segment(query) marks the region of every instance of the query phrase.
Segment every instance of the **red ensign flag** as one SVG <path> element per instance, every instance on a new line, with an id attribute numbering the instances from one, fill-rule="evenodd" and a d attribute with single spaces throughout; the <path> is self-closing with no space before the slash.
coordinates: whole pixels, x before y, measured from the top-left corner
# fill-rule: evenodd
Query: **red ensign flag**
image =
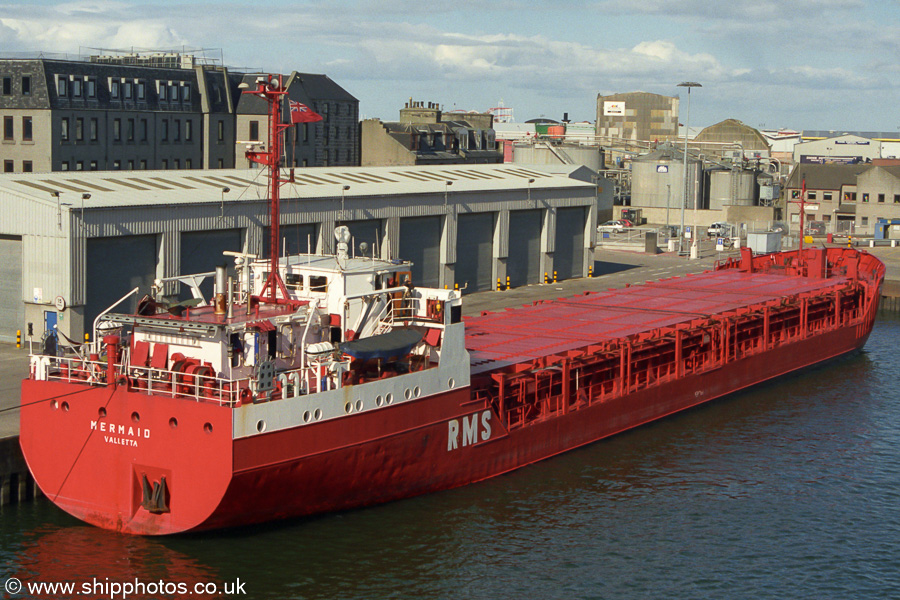
<path id="1" fill-rule="evenodd" d="M 309 107 L 302 103 L 291 100 L 289 100 L 290 122 L 293 124 L 309 122 L 315 122 L 323 120 L 322 116 L 312 111 Z"/>

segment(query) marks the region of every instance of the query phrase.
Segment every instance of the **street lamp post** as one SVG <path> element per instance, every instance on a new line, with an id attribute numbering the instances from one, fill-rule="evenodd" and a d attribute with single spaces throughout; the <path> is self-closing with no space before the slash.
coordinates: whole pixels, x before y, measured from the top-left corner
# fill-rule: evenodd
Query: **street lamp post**
<path id="1" fill-rule="evenodd" d="M 684 222 L 685 208 L 689 194 L 687 166 L 688 162 L 688 139 L 690 116 L 690 96 L 691 88 L 698 87 L 703 87 L 700 83 L 688 81 L 677 84 L 677 87 L 683 87 L 687 88 L 688 96 L 688 102 L 687 117 L 685 123 L 684 137 L 683 176 L 683 197 L 681 209 L 681 231 L 679 245 L 679 254 L 683 254 Z M 692 258 L 698 257 L 699 253 L 697 227 L 695 222 L 692 233 Z M 693 248 L 697 248 L 696 252 Z"/>
<path id="2" fill-rule="evenodd" d="M 345 204 L 345 192 L 350 189 L 350 185 L 343 185 L 341 191 L 341 209 L 340 220 L 341 222 L 346 221 L 345 210 L 344 208 Z"/>

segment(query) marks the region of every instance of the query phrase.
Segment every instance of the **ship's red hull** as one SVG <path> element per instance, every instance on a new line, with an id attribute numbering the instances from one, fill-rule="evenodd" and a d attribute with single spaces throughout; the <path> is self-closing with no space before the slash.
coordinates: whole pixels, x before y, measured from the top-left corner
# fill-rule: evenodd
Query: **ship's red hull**
<path id="1" fill-rule="evenodd" d="M 864 344 L 869 331 L 854 325 L 745 358 L 719 369 L 665 383 L 506 431 L 490 406 L 471 401 L 465 389 L 396 406 L 377 412 L 319 424 L 231 440 L 231 411 L 221 406 L 154 397 L 120 388 L 95 387 L 72 395 L 72 385 L 25 380 L 23 387 L 22 448 L 41 490 L 62 509 L 92 524 L 129 533 L 162 534 L 248 524 L 369 505 L 464 485 L 501 474 L 776 377 L 858 349 Z M 152 514 L 141 507 L 140 472 L 148 472 L 152 481 L 167 475 L 170 513 Z M 476 424 L 475 444 L 451 443 L 451 422 Z M 114 433 L 90 428 L 102 406 L 107 412 L 106 422 L 116 424 Z M 39 400 L 51 397 L 68 402 L 68 410 Z M 129 427 L 147 430 L 130 434 Z"/>
<path id="2" fill-rule="evenodd" d="M 809 250 L 807 259 L 797 262 L 798 253 L 756 258 L 746 257 L 708 276 L 538 306 L 473 323 L 467 342 L 473 365 L 472 385 L 429 395 L 388 404 L 358 401 L 356 412 L 268 431 L 241 421 L 252 417 L 239 406 L 132 390 L 127 380 L 115 385 L 26 379 L 22 387 L 21 446 L 36 481 L 46 496 L 72 515 L 97 526 L 135 534 L 164 534 L 241 525 L 364 506 L 460 486 L 496 476 L 771 379 L 861 349 L 873 328 L 885 266 L 869 255 L 834 249 L 827 252 Z M 297 407 L 276 399 L 265 406 L 289 413 Z M 702 313 L 715 300 L 720 308 Z M 602 339 L 598 331 L 619 331 Z"/>

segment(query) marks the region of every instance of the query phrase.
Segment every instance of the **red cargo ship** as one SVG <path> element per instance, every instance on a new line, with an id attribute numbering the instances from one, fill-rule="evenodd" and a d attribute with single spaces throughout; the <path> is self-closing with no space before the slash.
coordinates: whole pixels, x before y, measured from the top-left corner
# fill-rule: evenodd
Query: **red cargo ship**
<path id="1" fill-rule="evenodd" d="M 22 392 L 20 444 L 36 481 L 47 498 L 74 516 L 98 526 L 133 534 L 166 534 L 248 524 L 380 503 L 469 484 L 518 468 L 747 387 L 862 348 L 873 326 L 884 274 L 884 265 L 868 253 L 842 248 L 814 248 L 754 257 L 749 250 L 703 274 L 557 300 L 463 320 L 459 292 L 413 287 L 407 263 L 347 255 L 347 228 L 339 228 L 337 255 L 305 255 L 257 261 L 241 256 L 234 283 L 219 270 L 213 302 L 167 305 L 163 293 L 172 286 L 166 281 L 141 301 L 136 314 L 105 313 L 96 319 L 94 344 L 35 353 Z M 270 160 L 273 196 L 277 199 L 278 160 Z M 258 94 L 278 92 L 278 85 L 262 82 Z"/>

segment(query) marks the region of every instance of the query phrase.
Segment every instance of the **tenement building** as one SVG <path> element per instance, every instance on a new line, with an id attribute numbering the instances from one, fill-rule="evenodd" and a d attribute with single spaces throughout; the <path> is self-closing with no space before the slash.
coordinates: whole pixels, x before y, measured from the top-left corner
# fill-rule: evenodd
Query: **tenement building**
<path id="1" fill-rule="evenodd" d="M 240 83 L 255 81 L 259 74 L 235 73 L 220 65 L 198 64 L 188 56 L 173 55 L 179 60 L 163 61 L 133 60 L 132 56 L 93 57 L 89 60 L 0 59 L 0 116 L 3 126 L 0 154 L 4 172 L 246 168 L 244 141 L 253 141 L 253 123 L 257 122 L 257 131 L 266 131 L 265 117 L 251 99 L 242 97 Z M 288 162 L 293 166 L 358 165 L 358 100 L 324 75 L 293 73 L 283 77 L 291 99 L 305 104 L 323 116 L 323 121 L 299 126 L 290 141 Z"/>

